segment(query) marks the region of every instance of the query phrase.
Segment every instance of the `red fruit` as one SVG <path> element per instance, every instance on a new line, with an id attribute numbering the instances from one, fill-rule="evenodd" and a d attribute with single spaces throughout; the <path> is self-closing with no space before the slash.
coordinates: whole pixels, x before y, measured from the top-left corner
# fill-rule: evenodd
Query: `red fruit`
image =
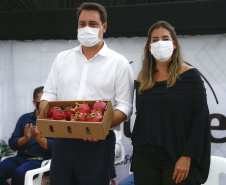
<path id="1" fill-rule="evenodd" d="M 104 114 L 107 104 L 104 102 L 100 100 L 96 101 L 92 108 L 92 112 L 95 111 L 99 111 L 101 108 L 101 113 Z"/>
<path id="2" fill-rule="evenodd" d="M 54 120 L 62 120 L 66 119 L 66 117 L 67 115 L 65 110 L 61 111 L 59 111 L 58 114 L 57 114 L 53 116 Z"/>
<path id="3" fill-rule="evenodd" d="M 66 114 L 67 114 L 66 118 L 69 122 L 71 119 L 71 115 L 74 114 L 75 114 L 74 109 L 74 108 L 70 106 L 71 107 L 66 107 Z"/>
<path id="4" fill-rule="evenodd" d="M 93 112 L 89 114 L 88 113 L 87 120 L 87 121 L 92 122 L 101 122 L 103 118 L 103 117 L 102 113 L 101 113 L 97 111 L 96 111 L 94 112 Z"/>
<path id="5" fill-rule="evenodd" d="M 49 116 L 54 118 L 54 120 L 61 120 L 66 119 L 66 117 L 67 115 L 65 110 L 60 110 L 62 109 L 58 106 L 54 107 L 51 107 L 50 111 L 49 112 Z"/>
<path id="6" fill-rule="evenodd" d="M 49 112 L 49 117 L 53 117 L 54 114 L 56 114 L 56 112 L 61 111 L 63 110 L 58 106 L 54 106 L 53 108 L 52 106 Z"/>
<path id="7" fill-rule="evenodd" d="M 76 103 L 75 112 L 76 113 L 83 113 L 84 115 L 85 116 L 91 112 L 91 109 L 88 104 L 82 103 L 84 104 L 80 104 Z"/>
<path id="8" fill-rule="evenodd" d="M 71 121 L 86 121 L 86 118 L 83 113 L 76 113 L 76 114 L 71 116 Z"/>

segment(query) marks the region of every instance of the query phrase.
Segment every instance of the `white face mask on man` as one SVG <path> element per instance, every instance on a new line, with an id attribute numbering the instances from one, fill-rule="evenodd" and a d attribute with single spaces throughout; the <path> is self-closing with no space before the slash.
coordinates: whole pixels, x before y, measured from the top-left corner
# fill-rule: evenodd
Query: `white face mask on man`
<path id="1" fill-rule="evenodd" d="M 101 41 L 99 37 L 99 31 L 103 26 L 103 24 L 101 28 L 92 28 L 87 26 L 83 28 L 79 28 L 78 31 L 77 37 L 79 41 L 82 45 L 87 47 L 91 47 L 95 45 Z"/>
<path id="2" fill-rule="evenodd" d="M 158 41 L 158 42 L 150 44 L 151 48 L 151 53 L 154 57 L 157 60 L 161 62 L 165 62 L 172 56 L 174 48 L 173 46 L 173 42 L 171 41 Z"/>

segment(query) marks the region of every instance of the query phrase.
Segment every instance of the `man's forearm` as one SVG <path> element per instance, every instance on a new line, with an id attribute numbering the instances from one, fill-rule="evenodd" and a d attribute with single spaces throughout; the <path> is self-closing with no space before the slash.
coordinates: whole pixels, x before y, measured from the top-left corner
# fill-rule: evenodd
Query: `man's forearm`
<path id="1" fill-rule="evenodd" d="M 19 138 L 18 143 L 19 148 L 21 146 L 22 146 L 28 142 L 29 140 L 28 141 L 24 135 L 23 137 Z"/>
<path id="2" fill-rule="evenodd" d="M 123 121 L 127 119 L 127 115 L 121 111 L 119 110 L 115 110 L 114 115 L 114 117 L 112 122 L 111 127 L 114 127 L 118 125 L 123 122 Z"/>
<path id="3" fill-rule="evenodd" d="M 37 136 L 34 138 L 43 148 L 48 149 L 47 139 L 44 137 Z"/>

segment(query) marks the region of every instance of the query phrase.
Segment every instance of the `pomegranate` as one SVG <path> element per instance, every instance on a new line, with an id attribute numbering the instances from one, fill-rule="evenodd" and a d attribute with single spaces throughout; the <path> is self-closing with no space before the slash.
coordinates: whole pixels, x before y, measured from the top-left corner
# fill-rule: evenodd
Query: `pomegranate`
<path id="1" fill-rule="evenodd" d="M 71 121 L 86 121 L 86 118 L 83 113 L 76 113 L 76 114 L 71 116 Z"/>
<path id="2" fill-rule="evenodd" d="M 75 112 L 76 113 L 83 113 L 84 115 L 85 116 L 91 112 L 91 109 L 88 104 L 82 103 L 84 104 L 80 104 L 76 103 Z"/>
<path id="3" fill-rule="evenodd" d="M 92 122 L 101 122 L 103 118 L 103 114 L 97 111 L 93 111 L 92 113 L 88 114 L 87 119 L 87 121 Z"/>
<path id="4" fill-rule="evenodd" d="M 66 111 L 61 109 L 59 106 L 54 106 L 56 107 L 51 107 L 50 111 L 49 112 L 49 116 L 54 118 L 54 120 L 61 120 L 66 119 L 67 113 L 66 115 Z"/>
<path id="5" fill-rule="evenodd" d="M 100 111 L 101 109 L 101 113 L 104 114 L 107 104 L 104 102 L 100 100 L 96 101 L 92 108 L 92 112 L 95 111 Z"/>

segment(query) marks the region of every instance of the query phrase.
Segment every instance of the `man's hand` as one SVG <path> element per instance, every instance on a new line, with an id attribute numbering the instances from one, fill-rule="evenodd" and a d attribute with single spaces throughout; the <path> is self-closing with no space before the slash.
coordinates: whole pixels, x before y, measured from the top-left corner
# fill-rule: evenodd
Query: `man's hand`
<path id="1" fill-rule="evenodd" d="M 100 141 L 98 139 L 89 137 L 86 139 L 84 139 L 84 141 L 88 141 L 95 142 Z M 106 134 L 109 135 L 109 132 Z"/>
<path id="2" fill-rule="evenodd" d="M 175 165 L 175 169 L 173 175 L 173 181 L 174 179 L 177 184 L 179 182 L 180 184 L 181 181 L 186 179 L 188 175 L 190 167 L 191 159 L 191 157 L 182 157 L 184 156 L 180 157 L 178 161 L 177 161 Z"/>
<path id="3" fill-rule="evenodd" d="M 40 130 L 39 132 L 37 126 L 35 126 L 31 124 L 30 123 L 30 127 L 31 137 L 35 139 L 37 143 L 38 142 L 43 148 L 48 149 L 48 145 L 47 140 L 45 137 L 40 136 Z"/>
<path id="4" fill-rule="evenodd" d="M 31 123 L 30 126 L 31 137 L 35 139 L 36 137 L 40 135 L 40 133 L 37 128 L 37 126 L 33 126 Z"/>
<path id="5" fill-rule="evenodd" d="M 31 137 L 30 126 L 29 124 L 26 124 L 24 131 L 24 136 L 27 141 L 29 141 Z"/>
<path id="6" fill-rule="evenodd" d="M 84 141 L 88 141 L 95 142 L 100 141 L 98 139 L 89 137 L 86 139 L 84 139 Z"/>

